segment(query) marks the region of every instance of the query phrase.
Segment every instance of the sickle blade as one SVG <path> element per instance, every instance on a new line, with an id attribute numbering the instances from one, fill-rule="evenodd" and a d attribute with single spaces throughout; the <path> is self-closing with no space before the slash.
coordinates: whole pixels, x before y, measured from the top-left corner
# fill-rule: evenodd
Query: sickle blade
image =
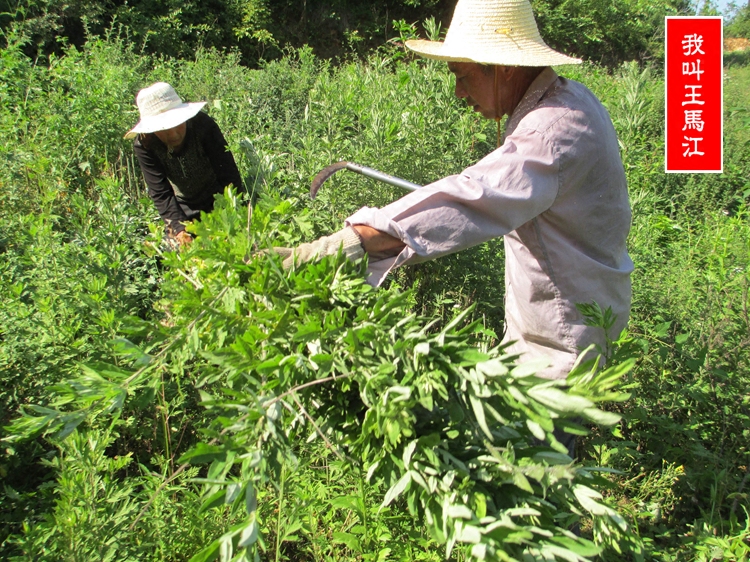
<path id="1" fill-rule="evenodd" d="M 346 168 L 349 162 L 341 161 L 332 164 L 322 169 L 314 178 L 311 184 L 310 197 L 314 200 L 318 191 L 322 184 L 330 178 L 333 174 L 342 169 Z"/>

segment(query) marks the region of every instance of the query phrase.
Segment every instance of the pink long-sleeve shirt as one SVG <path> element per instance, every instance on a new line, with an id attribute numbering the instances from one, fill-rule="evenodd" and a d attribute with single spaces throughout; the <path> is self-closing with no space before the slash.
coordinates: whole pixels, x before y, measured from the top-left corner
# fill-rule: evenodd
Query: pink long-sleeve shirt
<path id="1" fill-rule="evenodd" d="M 616 335 L 627 323 L 631 299 L 630 274 L 634 267 L 625 247 L 631 220 L 627 187 L 616 134 L 606 109 L 584 85 L 558 76 L 550 67 L 536 78 L 509 119 L 503 145 L 460 174 L 446 177 L 407 195 L 382 209 L 364 207 L 346 220 L 347 225 L 366 224 L 402 240 L 406 246 L 398 256 L 369 263 L 369 282 L 377 287 L 392 268 L 440 257 L 504 235 L 505 257 L 505 341 L 514 341 L 508 351 L 522 354 L 521 361 L 547 357 L 550 366 L 539 374 L 549 378 L 565 378 L 581 350 L 593 343 L 604 345 L 603 330 L 586 326 L 575 304 L 597 302 L 603 309 L 610 306 L 618 318 L 610 336 Z"/>

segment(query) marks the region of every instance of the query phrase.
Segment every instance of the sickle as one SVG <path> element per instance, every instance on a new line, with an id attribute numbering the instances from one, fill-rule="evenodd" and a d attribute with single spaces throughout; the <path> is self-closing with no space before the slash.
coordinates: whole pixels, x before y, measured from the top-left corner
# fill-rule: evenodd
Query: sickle
<path id="1" fill-rule="evenodd" d="M 341 161 L 325 167 L 315 176 L 311 184 L 310 197 L 314 199 L 322 184 L 330 178 L 334 174 L 340 170 L 346 169 L 373 179 L 398 187 L 408 190 L 413 191 L 420 188 L 422 186 L 408 181 L 365 166 L 362 166 L 351 162 Z"/>

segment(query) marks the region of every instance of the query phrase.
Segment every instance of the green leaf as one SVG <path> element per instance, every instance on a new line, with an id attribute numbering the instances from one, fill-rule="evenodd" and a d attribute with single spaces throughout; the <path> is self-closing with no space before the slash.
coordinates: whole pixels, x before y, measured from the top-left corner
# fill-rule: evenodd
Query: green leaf
<path id="1" fill-rule="evenodd" d="M 542 441 L 546 438 L 546 434 L 543 428 L 539 424 L 535 422 L 530 419 L 526 419 L 526 424 L 533 436 Z"/>
<path id="2" fill-rule="evenodd" d="M 565 548 L 549 544 L 545 544 L 542 549 L 542 551 L 546 557 L 552 556 L 552 559 L 561 559 L 570 562 L 588 562 L 585 558 L 583 559 L 573 552 Z"/>
<path id="3" fill-rule="evenodd" d="M 573 487 L 574 495 L 581 505 L 585 509 L 594 515 L 606 515 L 608 512 L 608 507 L 596 501 L 602 499 L 601 494 L 590 488 L 582 485 L 577 485 Z"/>
<path id="4" fill-rule="evenodd" d="M 487 555 L 487 545 L 482 543 L 474 545 L 471 550 L 471 556 L 479 560 L 485 560 Z"/>
<path id="5" fill-rule="evenodd" d="M 414 347 L 414 352 L 415 356 L 423 355 L 425 356 L 429 355 L 430 351 L 430 344 L 427 342 L 421 342 Z"/>
<path id="6" fill-rule="evenodd" d="M 476 493 L 473 497 L 473 502 L 474 504 L 473 509 L 478 519 L 484 518 L 487 514 L 487 499 L 484 494 L 480 493 Z"/>
<path id="7" fill-rule="evenodd" d="M 360 553 L 362 550 L 360 544 L 359 538 L 352 534 L 344 532 L 333 532 L 332 538 L 334 543 L 343 544 L 348 548 L 355 553 Z"/>
<path id="8" fill-rule="evenodd" d="M 246 511 L 248 515 L 253 515 L 257 509 L 257 496 L 254 485 L 251 481 L 247 483 L 245 498 L 245 505 Z"/>
<path id="9" fill-rule="evenodd" d="M 464 543 L 475 544 L 480 543 L 482 536 L 480 531 L 477 527 L 473 525 L 462 524 L 458 526 L 456 538 L 460 541 Z"/>
<path id="10" fill-rule="evenodd" d="M 499 359 L 493 359 L 477 363 L 476 367 L 480 372 L 489 377 L 495 377 L 507 375 L 509 371 L 507 366 Z"/>
<path id="11" fill-rule="evenodd" d="M 203 464 L 212 462 L 215 460 L 226 461 L 227 452 L 222 446 L 209 445 L 202 443 L 200 443 L 180 457 L 178 461 L 180 463 L 190 462 L 190 464 Z"/>
<path id="12" fill-rule="evenodd" d="M 394 402 L 402 402 L 408 400 L 411 396 L 412 390 L 410 387 L 402 386 L 392 386 L 386 391 L 383 400 L 385 404 L 392 395 L 396 396 L 391 400 Z"/>
<path id="13" fill-rule="evenodd" d="M 259 527 L 257 522 L 254 518 L 242 531 L 239 538 L 238 547 L 245 548 L 255 543 L 258 539 Z"/>
<path id="14" fill-rule="evenodd" d="M 555 425 L 562 431 L 569 434 L 573 435 L 577 435 L 584 436 L 589 434 L 589 430 L 585 427 L 568 419 L 559 419 L 555 421 Z"/>
<path id="15" fill-rule="evenodd" d="M 516 486 L 525 491 L 532 494 L 535 493 L 533 489 L 527 478 L 520 471 L 516 470 L 513 474 L 513 482 Z"/>
<path id="16" fill-rule="evenodd" d="M 214 560 L 218 557 L 219 551 L 221 544 L 221 540 L 214 540 L 209 546 L 192 557 L 188 562 L 210 562 Z"/>
<path id="17" fill-rule="evenodd" d="M 412 456 L 415 450 L 418 443 L 418 440 L 412 440 L 404 449 L 403 456 L 402 456 L 405 467 L 408 467 Z"/>
<path id="18" fill-rule="evenodd" d="M 538 517 L 542 514 L 537 509 L 524 507 L 518 507 L 516 508 L 511 508 L 504 511 L 504 513 L 511 517 Z"/>
<path id="19" fill-rule="evenodd" d="M 549 538 L 549 540 L 569 550 L 582 557 L 593 557 L 598 555 L 601 553 L 601 549 L 593 542 L 582 537 L 579 537 L 575 540 L 569 537 L 557 535 Z"/>
<path id="20" fill-rule="evenodd" d="M 617 424 L 622 419 L 621 415 L 596 408 L 587 408 L 582 411 L 582 415 L 593 422 L 603 426 L 611 426 Z"/>
<path id="21" fill-rule="evenodd" d="M 460 365 L 465 366 L 473 366 L 479 363 L 487 362 L 489 358 L 487 354 L 480 351 L 474 348 L 458 351 L 457 355 L 460 360 Z"/>
<path id="22" fill-rule="evenodd" d="M 469 306 L 464 310 L 454 317 L 445 327 L 441 332 L 439 338 L 443 337 L 447 334 L 455 329 L 473 310 L 475 306 Z"/>
<path id="23" fill-rule="evenodd" d="M 199 513 L 203 513 L 209 510 L 224 504 L 224 499 L 226 494 L 226 490 L 222 489 L 210 495 L 201 505 L 199 509 Z"/>
<path id="24" fill-rule="evenodd" d="M 568 455 L 561 453 L 549 451 L 544 451 L 534 454 L 533 459 L 538 461 L 542 461 L 552 465 L 562 465 L 569 464 L 573 461 Z"/>
<path id="25" fill-rule="evenodd" d="M 87 417 L 85 412 L 76 412 L 61 417 L 61 421 L 65 423 L 62 428 L 54 435 L 55 439 L 63 440 L 76 430 L 77 428 Z"/>
<path id="26" fill-rule="evenodd" d="M 411 474 L 407 472 L 388 490 L 382 503 L 380 507 L 387 507 L 390 503 L 404 492 L 411 481 Z"/>
<path id="27" fill-rule="evenodd" d="M 414 482 L 421 487 L 426 491 L 430 492 L 435 491 L 430 489 L 430 487 L 427 482 L 422 475 L 422 474 L 415 470 L 410 470 L 409 473 L 413 482 Z"/>
<path id="28" fill-rule="evenodd" d="M 550 366 L 551 362 L 547 359 L 541 358 L 522 363 L 511 370 L 510 374 L 515 378 L 523 378 L 534 375 Z"/>
<path id="29" fill-rule="evenodd" d="M 469 392 L 469 400 L 476 418 L 478 424 L 487 437 L 491 440 L 493 439 L 492 433 L 491 433 L 486 421 L 482 400 L 476 396 L 473 392 Z"/>
<path id="30" fill-rule="evenodd" d="M 462 519 L 471 520 L 473 516 L 471 509 L 465 505 L 459 505 L 453 505 L 449 506 L 446 512 L 447 516 L 456 519 Z"/>
<path id="31" fill-rule="evenodd" d="M 332 507 L 339 509 L 358 511 L 359 509 L 359 500 L 358 496 L 350 496 L 343 496 L 331 499 L 329 502 Z"/>
<path id="32" fill-rule="evenodd" d="M 540 403 L 549 408 L 562 412 L 568 412 L 580 414 L 584 412 L 587 408 L 592 408 L 594 403 L 580 396 L 568 394 L 557 388 L 546 386 L 529 387 L 528 395 Z"/>
<path id="33" fill-rule="evenodd" d="M 377 461 L 371 465 L 368 469 L 366 476 L 366 481 L 369 482 L 371 481 L 373 475 L 379 466 L 380 462 L 381 461 Z"/>
<path id="34" fill-rule="evenodd" d="M 239 496 L 242 490 L 243 484 L 234 482 L 228 485 L 226 492 L 226 496 L 225 501 L 226 504 L 230 504 L 234 502 Z"/>

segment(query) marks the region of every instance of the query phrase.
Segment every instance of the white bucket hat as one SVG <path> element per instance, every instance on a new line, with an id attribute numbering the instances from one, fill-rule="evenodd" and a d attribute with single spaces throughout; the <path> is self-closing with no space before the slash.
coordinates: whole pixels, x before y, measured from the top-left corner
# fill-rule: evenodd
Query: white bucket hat
<path id="1" fill-rule="evenodd" d="M 528 0 L 458 0 L 451 23 L 444 42 L 421 40 L 406 41 L 406 47 L 426 58 L 458 62 L 472 62 L 491 65 L 514 66 L 546 66 L 582 63 L 580 59 L 567 56 L 550 48 L 541 38 Z"/>
<path id="2" fill-rule="evenodd" d="M 164 82 L 158 82 L 146 88 L 140 90 L 137 96 L 136 101 L 140 114 L 140 122 L 123 137 L 130 140 L 140 133 L 150 133 L 170 129 L 183 123 L 193 117 L 205 106 L 206 102 L 185 103 L 177 94 L 172 86 Z"/>

